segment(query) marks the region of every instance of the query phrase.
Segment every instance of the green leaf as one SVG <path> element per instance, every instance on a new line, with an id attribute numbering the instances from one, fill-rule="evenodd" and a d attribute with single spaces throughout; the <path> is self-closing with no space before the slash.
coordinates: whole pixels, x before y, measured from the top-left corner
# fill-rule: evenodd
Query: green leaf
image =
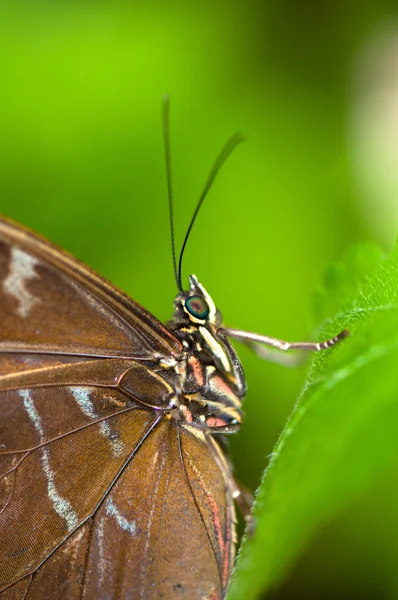
<path id="1" fill-rule="evenodd" d="M 326 322 L 321 337 L 328 337 L 345 328 L 350 330 L 351 336 L 332 349 L 315 356 L 303 391 L 276 445 L 257 496 L 254 511 L 256 526 L 255 535 L 244 540 L 227 600 L 258 598 L 283 580 L 299 553 L 320 525 L 350 504 L 355 497 L 362 493 L 386 470 L 395 464 L 398 451 L 398 310 L 397 301 L 398 279 L 398 243 L 390 257 L 385 257 L 376 247 L 366 246 L 353 250 L 343 263 L 329 268 L 324 281 L 324 292 L 317 297 L 317 314 L 329 314 L 332 307 L 337 314 L 333 321 Z"/>

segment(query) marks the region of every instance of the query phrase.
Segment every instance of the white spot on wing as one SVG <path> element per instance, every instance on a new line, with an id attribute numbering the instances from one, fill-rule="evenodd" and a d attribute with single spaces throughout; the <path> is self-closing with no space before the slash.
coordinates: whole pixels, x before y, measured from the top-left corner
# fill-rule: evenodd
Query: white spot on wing
<path id="1" fill-rule="evenodd" d="M 19 305 L 16 311 L 19 316 L 23 318 L 27 317 L 31 309 L 35 303 L 40 302 L 26 289 L 26 282 L 31 279 L 37 278 L 38 276 L 34 269 L 35 265 L 38 263 L 37 259 L 16 247 L 12 247 L 11 252 L 11 256 L 9 268 L 9 272 L 6 278 L 3 282 L 3 288 L 5 292 L 15 297 L 18 301 Z"/>
<path id="2" fill-rule="evenodd" d="M 90 389 L 82 387 L 70 387 L 70 390 L 83 413 L 85 415 L 93 419 L 98 418 L 98 414 L 94 411 L 94 407 L 92 402 L 90 398 Z"/>
<path id="3" fill-rule="evenodd" d="M 65 520 L 68 531 L 71 531 L 78 523 L 78 517 L 68 500 L 62 497 L 57 490 L 54 479 L 54 474 L 50 465 L 50 452 L 48 446 L 43 446 L 40 451 L 43 470 L 47 479 L 47 485 L 48 495 L 53 505 L 54 510 L 59 516 Z M 23 400 L 24 406 L 38 434 L 41 443 L 45 443 L 45 435 L 41 418 L 30 395 L 30 391 L 22 389 L 18 393 Z"/>
<path id="4" fill-rule="evenodd" d="M 98 571 L 97 569 L 99 587 L 102 588 L 104 577 L 104 565 L 108 564 L 105 558 L 105 547 L 104 524 L 104 517 L 98 520 L 96 529 L 96 533 L 98 545 Z"/>
<path id="5" fill-rule="evenodd" d="M 116 506 L 113 501 L 111 497 L 109 497 L 106 502 L 105 508 L 106 510 L 106 514 L 115 518 L 118 525 L 123 531 L 127 531 L 134 535 L 136 531 L 136 524 L 134 520 L 129 521 L 126 517 L 121 514 Z"/>
<path id="6" fill-rule="evenodd" d="M 91 389 L 87 387 L 69 387 L 77 403 L 85 416 L 94 419 L 100 418 L 94 409 L 94 405 L 90 398 L 90 393 Z M 117 438 L 108 421 L 104 420 L 99 423 L 101 434 L 109 440 L 110 446 L 111 444 L 115 456 L 120 456 L 123 450 L 124 446 L 121 440 Z"/>

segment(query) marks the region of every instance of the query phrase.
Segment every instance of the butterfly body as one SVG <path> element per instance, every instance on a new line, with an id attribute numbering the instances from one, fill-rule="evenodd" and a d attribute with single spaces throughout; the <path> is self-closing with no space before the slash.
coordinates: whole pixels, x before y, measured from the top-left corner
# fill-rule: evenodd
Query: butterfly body
<path id="1" fill-rule="evenodd" d="M 180 292 L 175 298 L 173 319 L 165 326 L 148 311 L 65 252 L 13 222 L 0 217 L 0 600 L 154 600 L 160 598 L 194 600 L 223 600 L 229 583 L 235 554 L 234 501 L 248 514 L 248 502 L 233 477 L 224 438 L 239 429 L 242 418 L 241 403 L 247 388 L 241 364 L 226 336 L 254 344 L 263 344 L 282 351 L 297 349 L 321 351 L 329 348 L 348 335 L 347 330 L 323 342 L 287 342 L 255 333 L 222 327 L 221 316 L 209 294 L 193 275 L 188 292 L 181 289 L 181 257 L 176 279 Z"/>
<path id="2" fill-rule="evenodd" d="M 245 390 L 244 376 L 234 350 L 218 331 L 221 318 L 205 288 L 192 275 L 190 290 L 176 296 L 174 319 L 165 327 L 154 316 L 70 256 L 12 222 L 2 219 L 0 226 L 0 599 L 128 599 L 177 598 L 217 600 L 224 597 L 232 568 L 235 542 L 233 497 L 237 490 L 221 438 L 239 428 L 242 415 L 240 407 Z"/>

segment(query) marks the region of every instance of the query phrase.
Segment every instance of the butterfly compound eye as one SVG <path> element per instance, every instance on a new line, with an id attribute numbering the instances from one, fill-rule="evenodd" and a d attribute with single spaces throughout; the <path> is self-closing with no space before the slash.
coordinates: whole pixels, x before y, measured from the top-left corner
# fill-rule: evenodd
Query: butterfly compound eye
<path id="1" fill-rule="evenodd" d="M 198 295 L 194 295 L 187 298 L 185 302 L 185 307 L 189 314 L 198 319 L 204 320 L 208 317 L 209 313 L 209 307 L 207 303 L 203 297 Z"/>

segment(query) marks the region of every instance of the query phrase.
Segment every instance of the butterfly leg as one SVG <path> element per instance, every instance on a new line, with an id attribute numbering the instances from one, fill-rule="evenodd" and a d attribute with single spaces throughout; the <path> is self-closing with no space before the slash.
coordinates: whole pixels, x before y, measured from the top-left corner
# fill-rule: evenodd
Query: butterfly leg
<path id="1" fill-rule="evenodd" d="M 256 354 L 260 359 L 280 365 L 284 367 L 293 368 L 297 367 L 304 363 L 307 359 L 307 356 L 302 352 L 299 354 L 292 355 L 290 354 L 286 354 L 273 350 L 254 342 L 245 342 Z"/>
<path id="2" fill-rule="evenodd" d="M 285 352 L 294 349 L 314 351 L 319 351 L 327 349 L 336 344 L 341 340 L 349 335 L 348 330 L 344 330 L 334 337 L 325 341 L 317 342 L 289 342 L 275 338 L 251 332 L 228 328 L 220 328 L 219 331 L 222 335 L 244 341 L 250 344 L 262 344 Z"/>

